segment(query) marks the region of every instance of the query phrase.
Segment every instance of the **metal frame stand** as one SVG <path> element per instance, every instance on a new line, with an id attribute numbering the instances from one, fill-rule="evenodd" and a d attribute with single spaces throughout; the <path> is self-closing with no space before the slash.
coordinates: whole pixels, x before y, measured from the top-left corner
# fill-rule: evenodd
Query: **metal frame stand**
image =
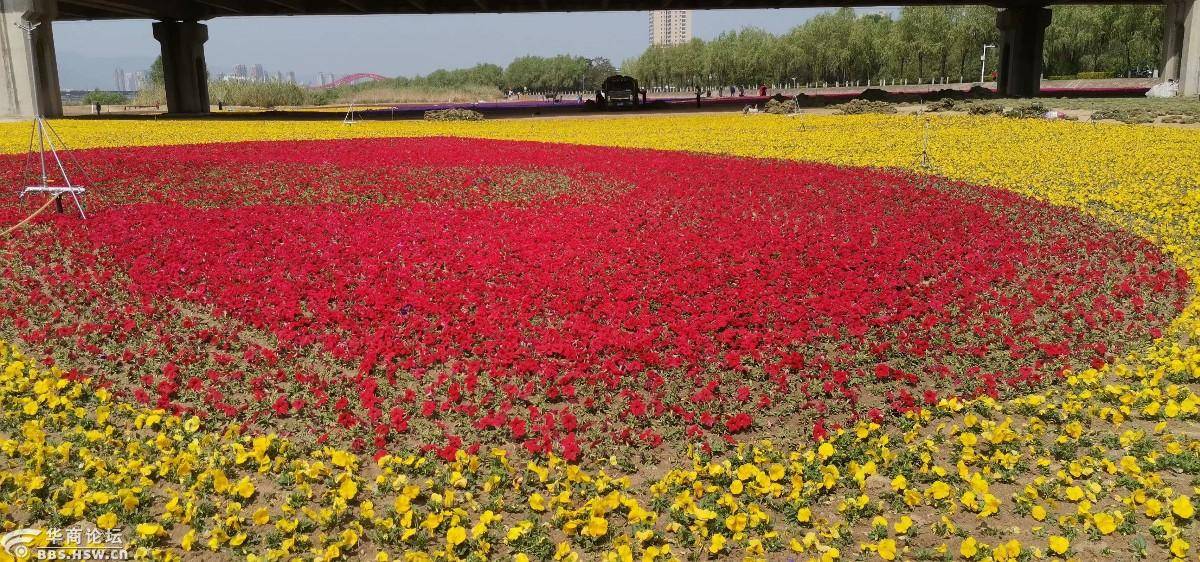
<path id="1" fill-rule="evenodd" d="M 343 124 L 348 125 L 353 125 L 357 123 L 356 117 L 355 104 L 351 103 L 345 116 L 344 115 Z"/>
<path id="2" fill-rule="evenodd" d="M 924 122 L 922 144 L 922 149 L 919 164 L 922 169 L 932 172 L 937 170 L 933 163 L 929 148 L 931 136 L 931 125 L 929 117 L 925 117 Z"/>
<path id="3" fill-rule="evenodd" d="M 57 148 L 67 148 L 61 138 L 43 117 L 38 90 L 36 62 L 34 52 L 33 31 L 41 24 L 25 21 L 15 24 L 25 32 L 32 86 L 34 117 L 30 141 L 29 154 L 34 154 L 34 143 L 37 143 L 36 153 L 40 168 L 40 184 L 25 187 L 20 195 L 21 199 L 30 194 L 43 193 L 55 198 L 58 213 L 64 212 L 62 200 L 64 195 L 70 195 L 82 218 L 87 219 L 85 209 L 80 197 L 86 193 L 85 187 L 72 184 Z M 56 166 L 65 185 L 51 185 L 48 173 L 48 167 L 52 170 Z M 49 151 L 49 158 L 53 159 L 52 167 L 48 165 L 47 147 Z"/>

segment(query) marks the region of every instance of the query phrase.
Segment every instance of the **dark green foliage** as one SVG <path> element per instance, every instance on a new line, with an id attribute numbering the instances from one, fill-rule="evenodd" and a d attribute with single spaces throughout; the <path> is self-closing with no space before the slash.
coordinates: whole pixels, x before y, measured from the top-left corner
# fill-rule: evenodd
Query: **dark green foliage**
<path id="1" fill-rule="evenodd" d="M 161 55 L 157 57 L 149 68 L 146 77 L 147 83 L 152 86 L 163 86 L 165 83 L 165 77 Z"/>
<path id="2" fill-rule="evenodd" d="M 116 105 L 126 103 L 128 99 L 123 95 L 116 92 L 108 92 L 95 90 L 85 95 L 83 99 L 83 104 L 90 105 L 98 103 L 102 105 Z"/>
<path id="3" fill-rule="evenodd" d="M 831 106 L 831 108 L 838 110 L 840 113 L 848 115 L 858 114 L 875 113 L 890 114 L 898 112 L 893 104 L 881 101 L 861 100 L 852 100 L 845 103 Z"/>
<path id="4" fill-rule="evenodd" d="M 1004 117 L 1015 118 L 1039 118 L 1044 116 L 1050 109 L 1039 102 L 1030 102 L 1018 105 L 1004 112 Z"/>
<path id="5" fill-rule="evenodd" d="M 972 115 L 985 115 L 1000 114 L 1005 110 L 1001 104 L 994 102 L 988 102 L 975 102 L 968 105 L 967 108 L 968 113 Z"/>
<path id="6" fill-rule="evenodd" d="M 793 100 L 787 99 L 786 100 L 770 99 L 763 105 L 763 112 L 771 114 L 788 114 L 796 112 L 798 109 L 798 105 Z"/>
<path id="7" fill-rule="evenodd" d="M 423 117 L 425 120 L 436 121 L 480 121 L 484 119 L 483 113 L 468 109 L 452 108 L 454 109 L 436 110 L 426 111 Z"/>
<path id="8" fill-rule="evenodd" d="M 957 100 L 950 98 L 943 98 L 929 103 L 926 107 L 927 111 L 931 112 L 954 111 L 963 109 L 963 103 Z"/>
<path id="9" fill-rule="evenodd" d="M 857 15 L 851 7 L 821 14 L 779 36 L 754 28 L 726 32 L 709 42 L 697 39 L 687 44 L 670 47 L 656 46 L 624 64 L 622 69 L 648 85 L 672 85 L 681 87 L 766 84 L 779 85 L 856 81 L 861 85 L 878 84 L 881 79 L 928 83 L 934 77 L 970 81 L 979 79 L 982 45 L 1000 43 L 995 8 L 983 6 L 912 6 L 901 8 L 898 18 L 886 13 Z M 1046 33 L 1045 74 L 1095 79 L 1119 76 L 1159 65 L 1162 6 L 1105 5 L 1101 6 L 1053 6 L 1053 20 Z M 987 74 L 997 69 L 997 50 L 988 52 Z"/>

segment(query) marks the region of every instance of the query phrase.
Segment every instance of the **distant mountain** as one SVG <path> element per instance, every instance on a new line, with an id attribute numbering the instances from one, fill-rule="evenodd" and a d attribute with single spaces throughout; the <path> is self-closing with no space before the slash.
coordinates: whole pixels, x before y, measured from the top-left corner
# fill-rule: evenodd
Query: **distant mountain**
<path id="1" fill-rule="evenodd" d="M 90 90 L 94 89 L 111 90 L 115 88 L 114 71 L 119 68 L 127 72 L 146 71 L 152 63 L 154 56 L 112 57 L 93 57 L 83 53 L 60 50 L 57 54 L 58 65 L 61 88 L 68 90 Z"/>

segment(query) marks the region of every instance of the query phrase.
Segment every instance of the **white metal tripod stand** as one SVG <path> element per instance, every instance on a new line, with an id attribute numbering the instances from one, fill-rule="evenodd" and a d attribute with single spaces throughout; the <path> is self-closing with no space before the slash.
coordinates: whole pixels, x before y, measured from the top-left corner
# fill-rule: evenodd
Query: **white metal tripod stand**
<path id="1" fill-rule="evenodd" d="M 80 198 L 87 192 L 84 187 L 72 183 L 58 152 L 58 146 L 66 148 L 61 138 L 45 120 L 41 110 L 37 79 L 38 75 L 34 53 L 33 31 L 41 24 L 34 22 L 23 21 L 15 24 L 25 32 L 26 46 L 28 53 L 33 96 L 34 119 L 30 142 L 29 152 L 33 154 L 35 141 L 37 145 L 37 157 L 40 168 L 40 184 L 25 187 L 20 196 L 22 198 L 29 194 L 43 193 L 51 197 L 55 198 L 58 212 L 63 212 L 62 197 L 69 194 L 82 218 L 86 219 L 84 206 Z M 52 166 L 56 166 L 65 185 L 52 185 L 48 176 L 48 168 Z M 53 163 L 47 163 L 51 158 Z"/>

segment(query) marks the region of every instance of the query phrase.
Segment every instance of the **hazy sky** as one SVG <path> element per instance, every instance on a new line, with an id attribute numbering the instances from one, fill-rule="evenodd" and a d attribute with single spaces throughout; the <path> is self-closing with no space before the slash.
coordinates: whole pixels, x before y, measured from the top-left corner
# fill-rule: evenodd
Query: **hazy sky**
<path id="1" fill-rule="evenodd" d="M 295 71 L 299 81 L 315 81 L 318 72 L 350 73 L 372 72 L 389 76 L 423 74 L 438 68 L 458 68 L 484 61 L 504 65 L 517 56 L 568 54 L 608 57 L 616 64 L 643 51 L 648 43 L 648 16 L 646 12 L 564 13 L 448 15 L 237 18 L 218 18 L 208 22 L 210 37 L 205 49 L 210 73 L 229 73 L 235 64 L 263 64 L 267 71 Z M 147 19 L 111 22 L 59 22 L 54 28 L 62 87 L 69 89 L 113 88 L 113 69 L 141 70 L 149 66 L 160 50 Z M 750 10 L 696 11 L 693 19 L 695 36 L 708 40 L 724 31 L 756 26 L 779 34 L 823 11 L 819 9 L 782 9 L 778 10 Z"/>

